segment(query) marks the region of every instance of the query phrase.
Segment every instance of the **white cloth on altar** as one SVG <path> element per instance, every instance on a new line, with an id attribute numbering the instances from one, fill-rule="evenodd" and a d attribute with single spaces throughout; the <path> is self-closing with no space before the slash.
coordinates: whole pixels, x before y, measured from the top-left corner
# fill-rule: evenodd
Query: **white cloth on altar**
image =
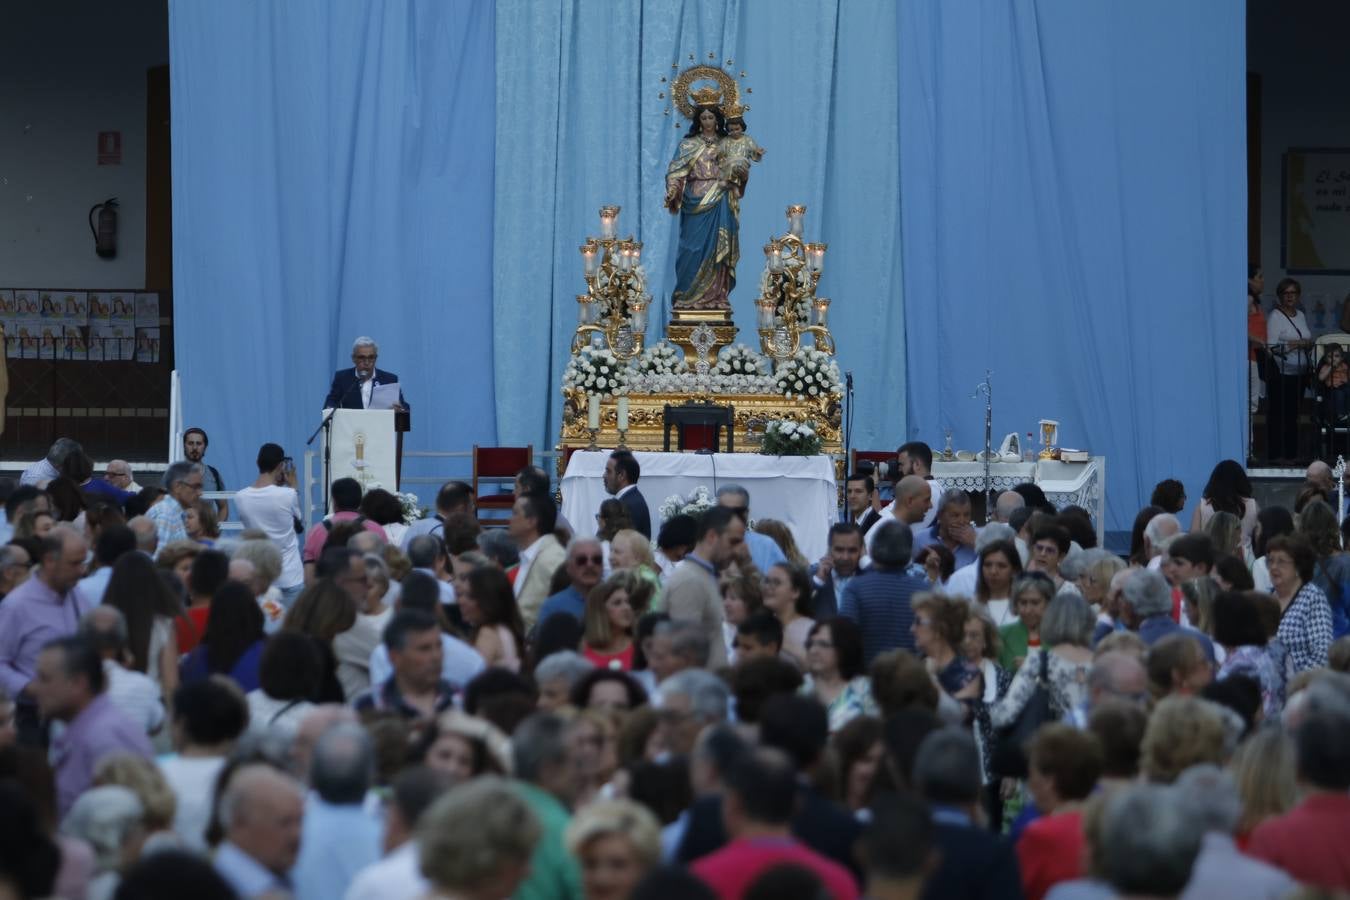
<path id="1" fill-rule="evenodd" d="M 637 486 L 647 501 L 653 523 L 661 522 L 660 507 L 667 497 L 678 494 L 685 499 L 701 484 L 714 494 L 719 486 L 736 482 L 750 493 L 752 519 L 779 519 L 787 524 L 806 559 L 819 559 L 828 552 L 828 530 L 838 517 L 838 500 L 833 461 L 827 456 L 768 456 L 756 454 L 705 454 L 646 452 L 634 452 L 642 471 Z M 574 451 L 561 481 L 562 511 L 575 527 L 577 536 L 595 534 L 595 515 L 602 501 L 610 497 L 601 480 L 610 451 Z"/>

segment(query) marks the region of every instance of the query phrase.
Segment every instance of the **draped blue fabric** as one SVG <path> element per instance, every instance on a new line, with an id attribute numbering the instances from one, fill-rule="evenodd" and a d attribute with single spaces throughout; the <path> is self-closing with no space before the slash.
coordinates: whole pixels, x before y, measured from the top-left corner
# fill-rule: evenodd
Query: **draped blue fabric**
<path id="1" fill-rule="evenodd" d="M 598 208 L 610 202 L 622 206 L 618 232 L 642 240 L 652 302 L 648 340 L 657 340 L 669 318 L 680 222 L 663 207 L 666 169 L 690 123 L 676 113 L 666 116 L 671 78 L 692 63 L 733 60 L 732 72 L 747 71 L 748 132 L 768 152 L 752 169 L 740 216 L 741 258 L 731 302 L 742 341 L 757 346 L 754 305 L 763 261 L 760 246 L 786 230 L 785 208 L 794 202 L 807 204 L 806 237 L 831 244 L 819 292 L 834 299 L 832 318 L 843 368 L 858 370 L 857 445 L 893 446 L 904 425 L 904 315 L 900 298 L 897 55 L 895 4 L 807 0 L 744 4 L 734 0 L 649 0 L 618 4 L 589 0 L 500 0 L 497 9 L 498 105 L 493 305 L 495 339 L 512 350 L 498 355 L 496 369 L 498 431 L 503 443 L 555 444 L 560 426 L 560 381 L 576 323 L 576 295 L 585 291 L 578 246 L 598 229 Z"/>
<path id="2" fill-rule="evenodd" d="M 901 170 L 908 361 L 909 433 L 939 446 L 942 429 L 952 427 L 957 448 L 983 443 L 983 400 L 970 398 L 986 367 L 995 373 L 995 434 L 1032 431 L 1043 416 L 1061 421 L 1061 443 L 1110 456 L 1107 528 L 1126 529 L 1160 478 L 1180 477 L 1194 503 L 1215 460 L 1242 457 L 1245 445 L 1244 338 L 1238 310 L 1245 274 L 1244 5 L 1225 1 L 1093 3 L 909 0 L 899 5 Z"/>
<path id="3" fill-rule="evenodd" d="M 229 3 L 174 3 L 170 6 L 176 361 L 183 379 L 185 416 L 212 436 L 208 457 L 234 488 L 257 477 L 252 461 L 261 442 L 276 441 L 297 457 L 314 426 L 334 369 L 349 365 L 352 339 L 367 334 L 379 341 L 381 367 L 398 373 L 415 416 L 405 450 L 458 448 L 495 440 L 491 290 L 494 111 L 494 6 L 467 0 L 287 0 L 233 0 Z M 420 474 L 410 462 L 404 475 Z"/>

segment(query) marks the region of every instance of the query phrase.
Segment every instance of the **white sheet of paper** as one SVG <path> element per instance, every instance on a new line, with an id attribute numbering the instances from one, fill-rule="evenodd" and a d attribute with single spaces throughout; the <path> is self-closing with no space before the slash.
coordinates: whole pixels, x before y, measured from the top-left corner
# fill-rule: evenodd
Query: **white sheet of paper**
<path id="1" fill-rule="evenodd" d="M 383 410 L 392 409 L 398 404 L 400 393 L 400 387 L 398 383 L 391 384 L 378 384 L 374 386 L 368 408 L 374 410 Z"/>

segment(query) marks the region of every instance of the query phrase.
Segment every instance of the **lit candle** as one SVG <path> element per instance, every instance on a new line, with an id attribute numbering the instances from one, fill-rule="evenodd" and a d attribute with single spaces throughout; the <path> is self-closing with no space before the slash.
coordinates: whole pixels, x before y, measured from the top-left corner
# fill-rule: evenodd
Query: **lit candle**
<path id="1" fill-rule="evenodd" d="M 592 430 L 599 430 L 600 424 L 600 420 L 601 402 L 598 394 L 592 393 L 588 395 L 588 428 Z"/>
<path id="2" fill-rule="evenodd" d="M 771 272 L 781 272 L 783 268 L 783 257 L 782 253 L 783 249 L 782 245 L 779 241 L 775 240 L 770 242 L 770 250 L 769 263 Z"/>
<path id="3" fill-rule="evenodd" d="M 831 300 L 827 298 L 817 297 L 813 302 L 813 324 L 821 326 L 827 326 L 827 316 Z"/>
<path id="4" fill-rule="evenodd" d="M 640 265 L 643 246 L 643 242 L 639 241 L 634 241 L 632 244 L 632 257 L 634 267 Z"/>
<path id="5" fill-rule="evenodd" d="M 633 331 L 638 334 L 645 334 L 647 321 L 647 309 L 650 297 L 645 295 L 631 301 L 629 305 L 631 318 L 631 326 Z"/>
<path id="6" fill-rule="evenodd" d="M 618 206 L 603 206 L 600 211 L 600 218 L 602 238 L 607 239 L 613 239 L 616 233 L 617 219 L 621 208 Z"/>
<path id="7" fill-rule="evenodd" d="M 626 396 L 620 396 L 617 400 L 617 429 L 621 431 L 628 431 L 629 419 L 629 398 Z"/>
<path id="8" fill-rule="evenodd" d="M 578 303 L 578 317 L 579 325 L 587 325 L 592 323 L 593 305 L 590 295 L 587 294 L 575 295 Z"/>
<path id="9" fill-rule="evenodd" d="M 828 245 L 821 243 L 811 243 L 806 245 L 808 264 L 811 270 L 817 272 L 821 271 L 823 264 L 823 258 Z"/>
<path id="10" fill-rule="evenodd" d="M 595 273 L 597 258 L 597 245 L 593 242 L 588 242 L 580 247 L 580 251 L 583 257 L 585 275 L 590 276 Z"/>
<path id="11" fill-rule="evenodd" d="M 774 324 L 775 304 L 773 300 L 768 298 L 761 298 L 756 301 L 758 316 L 758 327 L 761 329 L 768 329 L 772 328 Z"/>

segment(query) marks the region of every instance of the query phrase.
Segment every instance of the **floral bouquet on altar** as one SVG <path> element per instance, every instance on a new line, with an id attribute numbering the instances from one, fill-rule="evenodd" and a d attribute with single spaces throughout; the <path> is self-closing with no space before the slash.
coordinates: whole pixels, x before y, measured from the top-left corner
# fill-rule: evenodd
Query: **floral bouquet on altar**
<path id="1" fill-rule="evenodd" d="M 768 370 L 766 358 L 745 344 L 739 343 L 725 348 L 713 369 L 716 375 L 724 377 L 744 376 L 748 378 L 757 378 L 766 374 Z"/>
<path id="2" fill-rule="evenodd" d="M 805 347 L 800 349 L 791 357 L 780 362 L 775 371 L 774 377 L 780 392 L 788 398 L 798 397 L 802 398 L 841 394 L 841 378 L 837 364 L 831 355 L 813 347 Z"/>
<path id="3" fill-rule="evenodd" d="M 621 395 L 628 392 L 628 374 L 625 367 L 610 349 L 587 347 L 571 358 L 564 371 L 563 384 L 565 388 L 579 389 L 588 395 L 607 396 Z"/>
<path id="4" fill-rule="evenodd" d="M 658 512 L 663 523 L 678 515 L 690 515 L 696 518 L 709 509 L 716 503 L 707 486 L 699 485 L 687 499 L 677 495 L 668 496 L 661 504 Z"/>
<path id="5" fill-rule="evenodd" d="M 765 430 L 760 452 L 764 455 L 787 456 L 809 456 L 818 455 L 821 451 L 821 439 L 810 422 L 799 423 L 789 420 L 774 420 L 769 422 Z"/>
<path id="6" fill-rule="evenodd" d="M 687 364 L 678 348 L 665 341 L 661 341 L 643 350 L 637 360 L 637 371 L 644 375 L 654 376 L 677 375 L 687 371 Z"/>
<path id="7" fill-rule="evenodd" d="M 399 501 L 403 523 L 409 525 L 427 516 L 429 509 L 420 505 L 420 500 L 416 494 L 403 492 L 396 492 L 395 497 Z"/>

